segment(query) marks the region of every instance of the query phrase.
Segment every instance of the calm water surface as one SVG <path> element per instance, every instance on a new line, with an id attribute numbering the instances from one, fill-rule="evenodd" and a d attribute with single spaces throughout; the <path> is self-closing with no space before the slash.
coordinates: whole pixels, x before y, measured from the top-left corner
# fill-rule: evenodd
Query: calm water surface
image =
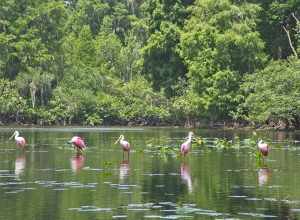
<path id="1" fill-rule="evenodd" d="M 63 219 L 81 220 L 102 219 L 288 219 L 300 219 L 300 132 L 277 132 L 259 133 L 259 136 L 269 140 L 272 146 L 272 150 L 264 166 L 259 167 L 249 148 L 243 145 L 238 149 L 216 149 L 212 141 L 215 137 L 232 139 L 236 135 L 242 141 L 251 136 L 251 132 L 244 132 L 216 130 L 194 130 L 195 134 L 206 139 L 209 144 L 200 147 L 193 143 L 193 152 L 183 160 L 171 153 L 159 153 L 159 146 L 167 146 L 178 148 L 189 130 L 174 128 L 104 128 L 100 129 L 78 128 L 54 128 L 18 129 L 29 144 L 24 151 L 16 148 L 14 141 L 7 141 L 14 129 L 10 128 L 1 128 L 0 133 L 0 219 L 12 220 L 19 219 L 25 220 L 40 219 L 46 220 Z M 88 148 L 83 155 L 78 155 L 65 143 L 74 135 L 82 135 L 88 144 Z M 120 134 L 124 134 L 126 138 L 132 145 L 131 160 L 123 159 L 121 148 L 113 144 Z"/>

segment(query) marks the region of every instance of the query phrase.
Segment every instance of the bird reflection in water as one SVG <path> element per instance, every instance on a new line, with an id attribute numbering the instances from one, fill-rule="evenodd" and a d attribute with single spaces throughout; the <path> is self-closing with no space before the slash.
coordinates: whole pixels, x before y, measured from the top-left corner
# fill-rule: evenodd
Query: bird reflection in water
<path id="1" fill-rule="evenodd" d="M 19 177 L 23 174 L 26 164 L 26 159 L 24 151 L 22 154 L 16 157 L 15 164 L 15 174 L 17 178 L 21 178 Z"/>
<path id="2" fill-rule="evenodd" d="M 83 168 L 85 160 L 85 158 L 82 154 L 78 153 L 76 155 L 71 158 L 71 167 L 73 172 L 77 172 L 81 170 Z"/>
<path id="3" fill-rule="evenodd" d="M 269 180 L 271 175 L 271 170 L 267 167 L 263 167 L 259 169 L 258 172 L 258 182 L 259 186 L 262 186 L 268 183 Z"/>
<path id="4" fill-rule="evenodd" d="M 183 182 L 187 185 L 188 191 L 190 194 L 193 190 L 192 181 L 190 173 L 190 170 L 188 165 L 184 163 L 182 163 L 180 167 L 180 175 Z"/>
<path id="5" fill-rule="evenodd" d="M 119 176 L 120 181 L 124 181 L 129 175 L 130 168 L 129 166 L 129 162 L 128 160 L 124 160 L 120 163 Z"/>

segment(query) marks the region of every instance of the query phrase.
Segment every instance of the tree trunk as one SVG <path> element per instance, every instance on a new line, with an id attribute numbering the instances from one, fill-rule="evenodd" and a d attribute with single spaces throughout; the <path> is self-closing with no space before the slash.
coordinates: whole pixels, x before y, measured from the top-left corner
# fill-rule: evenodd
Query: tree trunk
<path id="1" fill-rule="evenodd" d="M 44 106 L 44 86 L 42 85 L 40 92 L 41 90 L 41 106 Z"/>
<path id="2" fill-rule="evenodd" d="M 35 84 L 32 82 L 30 84 L 30 90 L 32 105 L 32 107 L 35 108 L 36 100 L 36 93 L 37 89 Z"/>

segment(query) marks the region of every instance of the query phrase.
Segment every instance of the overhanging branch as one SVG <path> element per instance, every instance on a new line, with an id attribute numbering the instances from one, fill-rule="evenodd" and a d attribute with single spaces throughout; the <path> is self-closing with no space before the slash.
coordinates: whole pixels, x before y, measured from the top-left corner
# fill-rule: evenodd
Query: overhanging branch
<path id="1" fill-rule="evenodd" d="M 290 46 L 295 57 L 298 58 L 297 52 L 296 51 L 292 43 L 289 31 L 290 30 L 286 29 L 286 28 L 284 25 L 282 26 L 287 35 L 289 43 Z"/>

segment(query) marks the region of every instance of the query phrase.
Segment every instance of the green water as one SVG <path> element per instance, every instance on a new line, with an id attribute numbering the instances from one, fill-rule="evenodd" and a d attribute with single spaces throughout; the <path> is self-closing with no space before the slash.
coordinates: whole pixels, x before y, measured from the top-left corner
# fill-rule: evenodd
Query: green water
<path id="1" fill-rule="evenodd" d="M 300 132 L 277 132 L 259 133 L 259 136 L 269 140 L 272 148 L 264 167 L 259 167 L 248 146 L 237 149 L 216 149 L 212 143 L 202 146 L 193 145 L 192 153 L 183 160 L 170 153 L 159 154 L 157 146 L 163 145 L 178 148 L 189 130 L 176 128 L 106 128 L 98 129 L 70 128 L 18 129 L 29 144 L 24 151 L 16 147 L 14 141 L 7 141 L 14 129 L 10 128 L 1 128 L 0 133 L 0 219 L 13 220 L 20 219 L 24 220 L 41 219 L 45 220 L 64 219 L 81 220 L 102 219 L 289 219 L 300 219 L 300 142 Z M 206 139 L 207 143 L 215 137 L 231 139 L 235 136 L 239 136 L 241 141 L 251 136 L 251 132 L 240 132 L 216 130 L 194 130 L 195 134 Z M 80 157 L 65 143 L 74 135 L 83 136 L 89 147 Z M 124 134 L 126 138 L 133 146 L 129 161 L 123 158 L 120 146 L 113 144 L 120 134 Z"/>

